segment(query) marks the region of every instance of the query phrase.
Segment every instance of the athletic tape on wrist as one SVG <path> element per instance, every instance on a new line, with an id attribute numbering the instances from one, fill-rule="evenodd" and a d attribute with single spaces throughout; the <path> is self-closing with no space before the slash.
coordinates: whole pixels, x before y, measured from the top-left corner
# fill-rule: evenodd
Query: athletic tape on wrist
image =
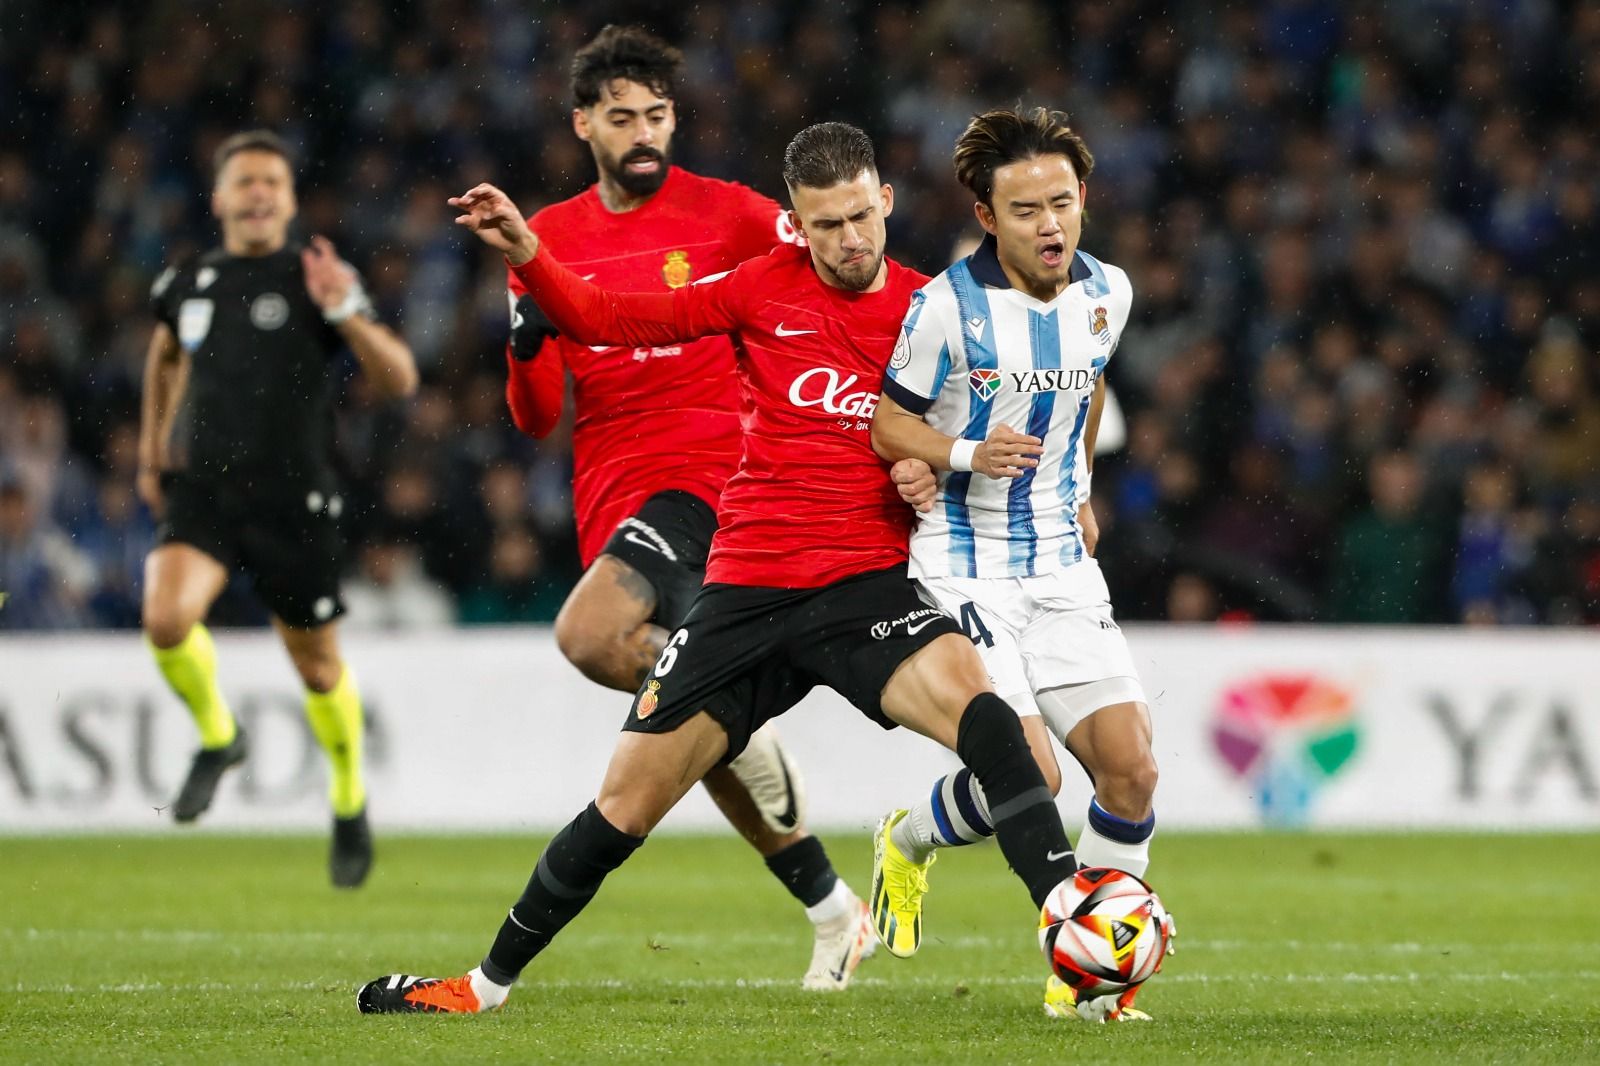
<path id="1" fill-rule="evenodd" d="M 332 308 L 323 310 L 324 321 L 331 325 L 339 325 L 354 315 L 365 312 L 368 305 L 366 294 L 359 284 L 353 284 L 339 304 Z"/>
<path id="2" fill-rule="evenodd" d="M 976 450 L 980 442 L 972 440 L 960 439 L 952 446 L 949 458 L 949 465 L 952 471 L 969 472 L 973 470 L 973 461 Z"/>

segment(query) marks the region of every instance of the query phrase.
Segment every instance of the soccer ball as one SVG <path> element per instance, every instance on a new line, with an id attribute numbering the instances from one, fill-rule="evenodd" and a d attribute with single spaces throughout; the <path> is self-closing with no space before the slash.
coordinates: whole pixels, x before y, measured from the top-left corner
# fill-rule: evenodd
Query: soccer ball
<path id="1" fill-rule="evenodd" d="M 1080 1000 L 1118 994 L 1149 979 L 1159 968 L 1170 943 L 1169 921 L 1160 900 L 1147 883 L 1127 872 L 1106 868 L 1084 868 L 1051 891 L 1042 907 L 1039 928 L 1040 945 L 1055 975 L 1077 993 Z"/>

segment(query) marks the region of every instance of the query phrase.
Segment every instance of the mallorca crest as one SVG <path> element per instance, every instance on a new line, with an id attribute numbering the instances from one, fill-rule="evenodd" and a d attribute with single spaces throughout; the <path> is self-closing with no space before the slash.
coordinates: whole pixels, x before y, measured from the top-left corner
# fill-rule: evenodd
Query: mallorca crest
<path id="1" fill-rule="evenodd" d="M 682 288 L 689 283 L 693 276 L 692 267 L 689 262 L 687 252 L 681 250 L 668 252 L 662 269 L 662 277 L 669 288 L 674 289 Z"/>
<path id="2" fill-rule="evenodd" d="M 635 713 L 639 719 L 647 718 L 657 707 L 659 698 L 658 693 L 661 687 L 660 681 L 652 679 L 646 686 L 646 691 L 640 696 Z"/>
<path id="3" fill-rule="evenodd" d="M 975 369 L 970 372 L 969 379 L 970 387 L 980 400 L 986 402 L 992 400 L 1001 387 L 1001 373 L 995 369 Z"/>

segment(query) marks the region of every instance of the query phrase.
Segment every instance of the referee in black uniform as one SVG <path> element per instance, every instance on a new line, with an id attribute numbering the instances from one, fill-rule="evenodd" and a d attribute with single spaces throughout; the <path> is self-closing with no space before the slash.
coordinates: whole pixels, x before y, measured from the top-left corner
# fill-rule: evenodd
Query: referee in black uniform
<path id="1" fill-rule="evenodd" d="M 156 663 L 198 724 L 201 746 L 172 810 L 178 822 L 192 821 L 207 809 L 223 772 L 245 759 L 249 745 L 216 685 L 216 653 L 203 619 L 235 570 L 250 576 L 306 688 L 306 711 L 313 732 L 329 756 L 334 820 L 330 873 L 335 886 L 361 885 L 373 861 L 361 769 L 362 709 L 354 681 L 339 652 L 336 629 L 343 544 L 338 525 L 345 504 L 332 465 L 333 413 L 340 355 L 348 348 L 380 393 L 394 398 L 413 394 L 419 379 L 411 351 L 395 333 L 377 323 L 358 276 L 320 236 L 305 247 L 290 245 L 287 231 L 297 211 L 289 149 L 270 131 L 249 131 L 227 138 L 215 153 L 212 211 L 221 224 L 222 246 L 163 272 L 151 291 L 157 324 L 149 347 L 144 381 L 138 490 L 164 524 L 146 564 L 142 624 Z"/>

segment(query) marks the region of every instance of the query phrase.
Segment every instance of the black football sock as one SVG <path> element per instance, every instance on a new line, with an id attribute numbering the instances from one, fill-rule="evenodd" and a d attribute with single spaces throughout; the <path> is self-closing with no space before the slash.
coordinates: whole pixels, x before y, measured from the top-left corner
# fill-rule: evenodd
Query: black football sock
<path id="1" fill-rule="evenodd" d="M 1053 798 L 1031 752 L 1016 713 L 997 695 L 985 692 L 972 700 L 965 710 L 958 726 L 957 754 L 976 777 L 987 800 L 996 838 L 1007 862 L 1023 881 L 1036 905 L 1040 905 L 1051 890 L 1078 868 Z"/>
<path id="2" fill-rule="evenodd" d="M 815 837 L 807 837 L 765 858 L 767 866 L 790 893 L 806 907 L 816 906 L 829 896 L 839 879 L 820 840 Z"/>
<path id="3" fill-rule="evenodd" d="M 512 908 L 481 965 L 484 975 L 498 984 L 510 985 L 529 963 L 596 894 L 604 878 L 622 864 L 645 840 L 613 827 L 592 803 L 553 838 L 540 857 L 521 897 Z"/>

